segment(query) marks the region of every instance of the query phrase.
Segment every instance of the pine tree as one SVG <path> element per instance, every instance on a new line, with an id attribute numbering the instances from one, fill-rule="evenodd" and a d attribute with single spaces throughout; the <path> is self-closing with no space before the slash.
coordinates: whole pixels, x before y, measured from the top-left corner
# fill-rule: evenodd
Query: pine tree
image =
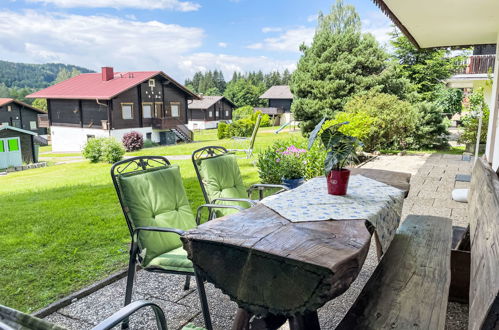
<path id="1" fill-rule="evenodd" d="M 291 87 L 294 97 L 292 109 L 295 119 L 302 121 L 302 129 L 304 133 L 310 132 L 323 116 L 332 118 L 335 112 L 340 111 L 349 98 L 357 93 L 377 88 L 381 92 L 386 92 L 385 88 L 387 75 L 382 74 L 388 67 L 388 56 L 371 34 L 362 34 L 360 17 L 353 6 L 344 4 L 342 0 L 338 0 L 332 7 L 331 13 L 327 15 L 320 14 L 318 25 L 313 41 L 310 47 L 303 45 L 300 48 L 303 54 L 298 63 L 297 70 L 292 74 Z"/>

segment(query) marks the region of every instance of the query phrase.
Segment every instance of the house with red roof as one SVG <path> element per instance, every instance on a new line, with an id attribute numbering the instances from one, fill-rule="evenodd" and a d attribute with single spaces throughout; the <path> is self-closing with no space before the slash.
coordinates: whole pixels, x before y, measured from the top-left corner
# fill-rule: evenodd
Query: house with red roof
<path id="1" fill-rule="evenodd" d="M 205 129 L 216 128 L 219 121 L 228 121 L 232 120 L 232 112 L 236 105 L 224 96 L 201 96 L 201 99 L 192 101 L 188 106 L 188 129 Z"/>
<path id="2" fill-rule="evenodd" d="M 0 126 L 9 126 L 30 131 L 39 135 L 47 135 L 47 129 L 39 126 L 38 117 L 46 113 L 42 110 L 20 101 L 10 98 L 0 98 Z"/>
<path id="3" fill-rule="evenodd" d="M 172 144 L 180 140 L 187 141 L 192 141 L 192 132 L 186 126 L 188 120 L 187 111 L 189 102 L 199 99 L 198 96 L 166 74 L 160 71 L 114 72 L 113 67 L 103 67 L 101 73 L 85 73 L 26 96 L 30 98 L 47 98 L 48 119 L 51 132 L 52 146 L 52 151 L 73 151 L 80 150 L 89 139 L 95 137 L 114 137 L 119 140 L 128 132 L 135 131 L 142 133 L 145 138 L 161 144 Z"/>

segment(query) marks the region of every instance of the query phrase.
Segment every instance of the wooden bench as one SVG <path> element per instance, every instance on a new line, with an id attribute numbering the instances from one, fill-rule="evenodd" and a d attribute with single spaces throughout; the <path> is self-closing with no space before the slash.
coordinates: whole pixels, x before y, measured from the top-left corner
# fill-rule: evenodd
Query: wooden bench
<path id="1" fill-rule="evenodd" d="M 447 299 L 450 282 L 450 254 L 452 239 L 452 223 L 449 219 L 437 217 L 410 215 L 401 225 L 392 243 L 354 304 L 336 329 L 444 329 L 447 306 Z"/>
<path id="2" fill-rule="evenodd" d="M 450 220 L 433 217 L 409 216 L 401 226 L 390 247 L 359 296 L 337 329 L 444 329 L 448 294 L 451 300 L 463 301 L 463 295 L 469 294 L 469 330 L 480 329 L 484 330 L 499 329 L 499 177 L 485 161 L 480 158 L 474 166 L 468 200 L 468 211 L 470 222 L 469 230 L 451 228 Z M 450 239 L 453 230 L 454 240 Z M 449 285 L 452 277 L 452 282 L 449 293 Z M 450 262 L 452 271 L 448 272 Z"/>

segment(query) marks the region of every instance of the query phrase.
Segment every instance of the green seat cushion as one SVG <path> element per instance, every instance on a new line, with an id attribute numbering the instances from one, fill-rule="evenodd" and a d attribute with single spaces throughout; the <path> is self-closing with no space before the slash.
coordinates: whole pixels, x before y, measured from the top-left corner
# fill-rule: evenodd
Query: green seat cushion
<path id="1" fill-rule="evenodd" d="M 196 227 L 196 222 L 184 189 L 178 166 L 170 166 L 120 175 L 118 180 L 125 209 L 132 223 L 134 228 L 147 226 L 156 227 L 166 227 L 187 230 Z M 172 233 L 145 231 L 141 231 L 139 235 L 139 244 L 141 248 L 142 264 L 145 268 L 156 257 L 182 246 L 179 235 Z"/>
<path id="2" fill-rule="evenodd" d="M 248 198 L 246 189 L 244 185 L 238 164 L 235 155 L 231 153 L 227 153 L 218 156 L 197 160 L 200 175 L 210 202 L 218 198 Z M 249 203 L 241 202 L 233 202 L 221 201 L 216 204 L 233 205 L 238 205 L 244 208 L 250 207 Z M 217 216 L 221 216 L 238 212 L 236 209 L 220 209 L 216 211 Z"/>
<path id="3" fill-rule="evenodd" d="M 187 257 L 187 253 L 182 246 L 171 251 L 154 258 L 149 262 L 146 268 L 159 268 L 165 270 L 170 270 L 184 272 L 194 272 L 192 263 Z"/>

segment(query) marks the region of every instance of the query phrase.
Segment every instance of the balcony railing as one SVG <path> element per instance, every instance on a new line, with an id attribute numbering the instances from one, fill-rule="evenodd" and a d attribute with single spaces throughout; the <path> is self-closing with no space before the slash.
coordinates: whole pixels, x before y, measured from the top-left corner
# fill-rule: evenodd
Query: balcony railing
<path id="1" fill-rule="evenodd" d="M 495 55 L 473 55 L 468 57 L 466 61 L 463 63 L 463 67 L 456 72 L 456 74 L 485 74 L 494 71 Z"/>
<path id="2" fill-rule="evenodd" d="M 176 130 L 179 132 L 188 139 L 192 141 L 193 139 L 193 132 L 188 129 L 184 123 L 179 120 L 175 118 L 153 118 L 152 123 L 152 127 L 155 129 L 165 129 Z"/>

